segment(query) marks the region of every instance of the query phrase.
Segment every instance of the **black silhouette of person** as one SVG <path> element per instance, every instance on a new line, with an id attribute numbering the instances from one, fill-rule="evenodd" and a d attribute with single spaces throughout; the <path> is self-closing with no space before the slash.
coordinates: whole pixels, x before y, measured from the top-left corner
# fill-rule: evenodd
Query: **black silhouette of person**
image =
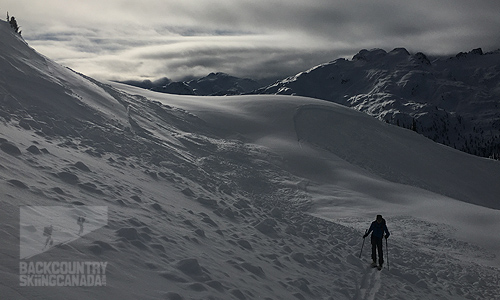
<path id="1" fill-rule="evenodd" d="M 85 218 L 83 216 L 79 216 L 77 220 L 77 224 L 81 227 L 80 228 L 78 235 L 81 235 L 82 234 L 84 229 L 83 225 L 85 221 Z"/>
<path id="2" fill-rule="evenodd" d="M 44 227 L 44 230 L 43 235 L 46 236 L 47 236 L 47 238 L 43 249 L 44 249 L 48 246 L 53 244 L 52 234 L 53 230 L 53 226 L 51 224 L 50 226 Z"/>

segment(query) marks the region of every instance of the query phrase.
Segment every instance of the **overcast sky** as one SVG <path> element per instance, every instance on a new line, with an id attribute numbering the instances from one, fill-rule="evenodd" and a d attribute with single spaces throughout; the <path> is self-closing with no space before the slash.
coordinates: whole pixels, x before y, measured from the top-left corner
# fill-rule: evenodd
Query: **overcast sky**
<path id="1" fill-rule="evenodd" d="M 308 69 L 316 65 L 343 57 L 350 58 L 362 49 L 382 48 L 388 51 L 398 47 L 405 47 L 411 52 L 423 52 L 427 54 L 454 54 L 480 47 L 485 51 L 500 49 L 500 0 L 248 0 L 6 0 L 0 3 L 0 14 L 15 16 L 29 45 L 46 56 L 81 73 L 100 79 L 153 79 L 163 77 L 179 80 L 187 76 L 202 76 L 219 71 L 242 77 L 261 78 L 271 77 L 282 78 Z"/>

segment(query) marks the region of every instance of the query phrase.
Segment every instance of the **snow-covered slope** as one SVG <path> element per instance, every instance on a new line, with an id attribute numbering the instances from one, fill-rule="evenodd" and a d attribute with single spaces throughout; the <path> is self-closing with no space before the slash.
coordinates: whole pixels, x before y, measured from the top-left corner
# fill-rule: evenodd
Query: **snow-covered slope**
<path id="1" fill-rule="evenodd" d="M 500 173 L 499 162 L 479 158 L 433 143 L 415 133 L 386 124 L 366 115 L 336 104 L 310 98 L 269 95 L 225 97 L 197 97 L 162 94 L 116 83 L 99 83 L 60 66 L 34 52 L 4 22 L 0 22 L 0 220 L 0 233 L 3 243 L 0 249 L 0 290 L 3 299 L 412 299 L 494 299 L 500 294 L 498 253 L 500 241 L 499 187 L 494 184 Z M 41 262 L 98 262 L 107 264 L 105 286 L 47 287 L 26 287 L 19 284 L 24 264 Z M 365 244 L 362 258 L 358 258 L 364 230 L 378 212 L 385 216 L 392 234 L 389 240 L 389 261 L 381 272 L 369 268 L 369 241 Z M 30 258 L 20 257 L 24 244 L 39 245 L 41 253 Z M 98 229 L 102 221 L 92 215 L 92 207 L 106 207 L 107 225 Z M 53 225 L 53 245 L 45 248 L 44 226 Z M 88 223 L 79 239 L 77 216 L 86 213 Z M 50 269 L 42 269 L 38 275 L 45 275 Z"/>
<path id="2" fill-rule="evenodd" d="M 398 48 L 389 52 L 379 49 L 361 51 L 350 60 L 340 59 L 313 68 L 259 90 L 255 93 L 296 95 L 307 96 L 339 103 L 369 114 L 389 123 L 412 129 L 435 141 L 475 155 L 500 158 L 500 51 L 484 53 L 479 49 L 445 58 L 429 58 L 422 53 L 410 54 L 406 49 Z"/>

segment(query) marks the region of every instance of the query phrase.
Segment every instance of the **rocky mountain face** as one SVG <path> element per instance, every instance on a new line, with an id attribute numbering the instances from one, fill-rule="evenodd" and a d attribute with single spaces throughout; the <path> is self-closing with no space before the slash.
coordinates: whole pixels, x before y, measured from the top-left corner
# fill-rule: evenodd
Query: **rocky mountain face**
<path id="1" fill-rule="evenodd" d="M 500 155 L 500 51 L 485 53 L 480 49 L 460 53 L 453 57 L 429 57 L 422 53 L 410 54 L 405 48 L 397 48 L 389 52 L 380 49 L 362 50 L 350 60 L 340 59 L 317 66 L 309 70 L 257 90 L 253 93 L 264 94 L 278 94 L 308 96 L 338 103 L 366 113 L 389 123 L 411 129 L 435 141 L 475 155 L 499 159 Z"/>

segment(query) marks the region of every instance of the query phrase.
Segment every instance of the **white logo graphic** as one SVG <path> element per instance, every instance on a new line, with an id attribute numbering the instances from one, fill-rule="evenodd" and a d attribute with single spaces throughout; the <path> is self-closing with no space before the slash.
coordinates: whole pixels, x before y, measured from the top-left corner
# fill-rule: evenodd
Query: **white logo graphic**
<path id="1" fill-rule="evenodd" d="M 20 208 L 20 259 L 27 259 L 47 251 L 53 247 L 71 242 L 89 233 L 107 225 L 108 219 L 108 206 L 25 206 Z"/>

